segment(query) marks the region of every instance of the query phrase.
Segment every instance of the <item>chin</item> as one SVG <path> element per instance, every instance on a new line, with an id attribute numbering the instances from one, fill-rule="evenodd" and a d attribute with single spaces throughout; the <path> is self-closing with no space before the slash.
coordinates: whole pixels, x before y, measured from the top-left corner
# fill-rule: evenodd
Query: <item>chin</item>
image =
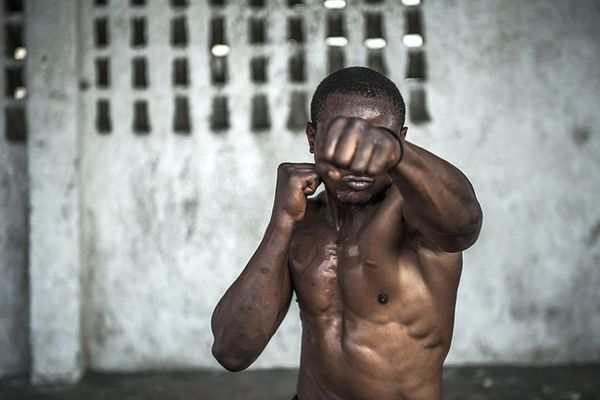
<path id="1" fill-rule="evenodd" d="M 358 205 L 370 201 L 372 197 L 372 193 L 365 191 L 344 191 L 336 193 L 336 197 L 340 203 L 352 205 Z"/>

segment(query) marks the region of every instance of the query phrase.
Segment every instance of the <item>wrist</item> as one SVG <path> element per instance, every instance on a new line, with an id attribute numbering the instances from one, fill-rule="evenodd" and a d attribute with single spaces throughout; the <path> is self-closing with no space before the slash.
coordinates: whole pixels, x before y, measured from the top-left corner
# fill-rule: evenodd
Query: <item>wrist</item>
<path id="1" fill-rule="evenodd" d="M 390 130 L 386 128 L 382 128 L 386 133 L 392 136 L 394 140 L 398 143 L 399 149 L 399 155 L 398 160 L 394 166 L 394 167 L 401 163 L 401 162 L 404 158 L 405 152 L 405 146 L 404 139 L 391 130 Z"/>
<path id="2" fill-rule="evenodd" d="M 275 228 L 286 231 L 292 231 L 295 227 L 297 222 L 291 216 L 284 212 L 274 212 L 271 217 L 269 225 Z"/>

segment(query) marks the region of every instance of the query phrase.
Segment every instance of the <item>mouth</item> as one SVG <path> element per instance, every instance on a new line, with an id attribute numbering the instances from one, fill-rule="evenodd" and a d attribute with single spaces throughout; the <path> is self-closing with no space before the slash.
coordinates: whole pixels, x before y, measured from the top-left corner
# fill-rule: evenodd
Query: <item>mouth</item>
<path id="1" fill-rule="evenodd" d="M 342 182 L 347 186 L 353 189 L 358 191 L 366 189 L 373 183 L 374 179 L 366 176 L 347 175 L 342 178 Z"/>

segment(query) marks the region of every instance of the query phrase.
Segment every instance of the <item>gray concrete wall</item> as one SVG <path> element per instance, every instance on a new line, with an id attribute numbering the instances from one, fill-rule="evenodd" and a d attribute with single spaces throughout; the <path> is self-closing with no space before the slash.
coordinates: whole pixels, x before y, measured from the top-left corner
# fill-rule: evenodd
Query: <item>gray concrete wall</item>
<path id="1" fill-rule="evenodd" d="M 41 211 L 57 216 L 55 208 L 45 209 L 42 193 L 57 202 L 76 171 L 67 162 L 79 159 L 79 205 L 70 193 L 66 198 L 69 210 L 80 210 L 80 225 L 73 216 L 61 222 L 69 234 L 61 236 L 53 272 L 68 281 L 60 306 L 56 301 L 61 292 L 38 288 L 31 298 L 40 305 L 48 295 L 47 316 L 55 309 L 64 320 L 51 326 L 52 340 L 34 331 L 31 338 L 39 354 L 52 354 L 50 344 L 67 337 L 63 367 L 77 373 L 80 353 L 91 370 L 126 371 L 194 367 L 217 367 L 210 354 L 210 314 L 219 297 L 239 273 L 257 245 L 268 220 L 274 191 L 276 165 L 283 161 L 310 161 L 303 134 L 286 130 L 290 91 L 303 90 L 309 95 L 326 72 L 323 10 L 319 1 L 310 1 L 305 11 L 289 10 L 281 1 L 259 14 L 268 18 L 268 44 L 258 49 L 246 45 L 248 8 L 233 1 L 224 9 L 210 11 L 204 2 L 194 2 L 185 10 L 170 9 L 166 2 L 150 2 L 144 7 L 130 7 L 128 1 L 114 1 L 109 8 L 94 7 L 92 1 L 79 2 L 78 52 L 81 95 L 76 111 L 73 107 L 74 92 L 69 91 L 67 105 L 57 103 L 53 109 L 67 129 L 51 142 L 66 147 L 66 154 L 52 146 L 56 159 L 38 152 L 31 179 L 40 179 L 58 158 L 67 172 L 56 186 L 46 185 L 44 191 L 32 191 Z M 600 273 L 600 213 L 596 204 L 600 197 L 599 112 L 600 12 L 594 2 L 549 0 L 480 2 L 453 1 L 423 3 L 428 76 L 425 86 L 431 122 L 418 125 L 409 122 L 409 139 L 454 163 L 471 178 L 484 208 L 485 222 L 479 242 L 467 252 L 457 308 L 455 337 L 449 363 L 492 362 L 545 363 L 597 361 L 600 357 Z M 379 9 L 385 13 L 388 42 L 385 57 L 391 77 L 407 95 L 411 85 L 404 81 L 407 53 L 401 43 L 403 27 L 402 7 L 389 1 L 381 6 L 367 6 L 362 2 L 350 1 L 346 13 L 350 43 L 346 50 L 347 66 L 366 63 L 362 38 L 362 10 Z M 299 358 L 300 328 L 297 309 L 294 305 L 280 329 L 254 367 L 296 366 Z M 210 85 L 207 23 L 211 15 L 227 15 L 230 79 L 223 88 Z M 306 24 L 307 82 L 288 83 L 287 57 L 296 49 L 286 41 L 285 15 L 303 15 Z M 251 93 L 268 94 L 272 128 L 262 133 L 249 130 Z M 209 125 L 212 96 L 229 95 L 231 128 L 225 132 L 212 132 Z M 172 125 L 174 96 L 188 96 L 191 108 L 192 135 L 175 134 Z M 270 56 L 268 85 L 251 85 L 247 61 L 254 54 Z M 169 19 L 185 15 L 188 19 L 189 46 L 180 49 L 169 44 Z M 171 84 L 171 60 L 183 56 L 190 60 L 190 87 L 174 89 Z M 133 102 L 147 100 L 152 131 L 142 135 L 132 133 Z M 129 20 L 133 17 L 148 18 L 148 46 L 131 48 Z M 135 90 L 131 84 L 131 59 L 144 56 L 148 64 L 148 88 Z M 94 63 L 97 56 L 111 59 L 111 81 L 108 89 L 95 86 Z M 112 132 L 100 135 L 96 128 L 97 100 L 109 101 L 112 117 Z M 109 18 L 110 44 L 104 48 L 93 47 L 94 18 Z M 34 74 L 51 68 L 47 79 L 60 80 L 58 68 L 64 60 L 54 58 L 29 70 Z M 48 9 L 36 17 L 38 34 L 55 22 Z M 37 248 L 38 260 L 53 252 L 45 240 Z M 81 306 L 82 343 L 78 342 L 75 322 Z M 57 38 L 38 35 L 38 46 Z M 39 77 L 36 89 L 51 94 Z M 34 269 L 40 278 L 45 277 L 39 261 Z M 42 213 L 35 224 L 48 226 Z M 72 34 L 76 21 L 63 28 Z M 71 278 L 80 274 L 81 287 Z M 78 144 L 70 135 L 76 128 Z M 58 326 L 67 326 L 63 337 Z M 81 232 L 79 246 L 74 232 Z M 47 369 L 41 376 L 53 377 Z M 75 259 L 80 248 L 80 265 Z"/>
<path id="2" fill-rule="evenodd" d="M 27 277 L 28 239 L 28 190 L 27 167 L 27 150 L 25 142 L 8 140 L 17 136 L 8 131 L 5 110 L 9 107 L 22 107 L 25 100 L 16 100 L 7 94 L 7 88 L 4 76 L 6 68 L 19 66 L 23 61 L 16 61 L 7 54 L 4 38 L 0 36 L 0 242 L 0 377 L 23 374 L 27 372 L 29 360 L 28 333 L 28 281 Z M 3 33 L 7 22 L 16 23 L 22 22 L 22 15 L 16 14 L 6 15 L 3 7 L 0 7 L 0 28 Z"/>

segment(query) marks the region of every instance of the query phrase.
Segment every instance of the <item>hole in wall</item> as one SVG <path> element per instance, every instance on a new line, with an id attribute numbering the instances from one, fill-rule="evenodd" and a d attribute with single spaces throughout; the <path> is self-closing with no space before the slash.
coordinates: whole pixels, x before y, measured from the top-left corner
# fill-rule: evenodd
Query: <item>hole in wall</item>
<path id="1" fill-rule="evenodd" d="M 97 6 L 106 6 L 108 4 L 108 0 L 94 0 L 94 5 Z"/>
<path id="2" fill-rule="evenodd" d="M 270 129 L 271 125 L 270 117 L 269 112 L 269 108 L 267 96 L 263 94 L 258 94 L 253 96 L 251 104 L 251 126 L 252 130 L 257 131 L 262 131 Z"/>
<path id="3" fill-rule="evenodd" d="M 304 5 L 304 1 L 302 0 L 287 0 L 288 7 L 291 8 L 303 8 Z"/>
<path id="4" fill-rule="evenodd" d="M 328 46 L 340 47 L 347 46 L 348 40 L 345 29 L 344 17 L 341 12 L 330 12 L 327 16 L 326 36 L 325 41 Z"/>
<path id="5" fill-rule="evenodd" d="M 420 9 L 416 7 L 412 7 L 405 10 L 404 14 L 405 20 L 405 28 L 406 26 L 405 34 L 403 37 L 403 42 L 406 47 L 420 47 L 423 45 L 424 41 L 423 27 Z"/>
<path id="6" fill-rule="evenodd" d="M 4 37 L 5 52 L 6 56 L 12 58 L 16 59 L 20 59 L 17 54 L 20 49 L 24 49 L 23 30 L 21 24 L 13 23 L 8 23 L 5 27 L 5 39 Z"/>
<path id="7" fill-rule="evenodd" d="M 253 8 L 264 8 L 265 4 L 265 0 L 249 0 L 249 6 Z"/>
<path id="8" fill-rule="evenodd" d="M 21 66 L 13 66 L 5 68 L 5 96 L 9 98 L 21 99 L 26 96 L 24 96 L 25 84 L 23 70 Z"/>
<path id="9" fill-rule="evenodd" d="M 330 74 L 340 69 L 344 68 L 345 64 L 345 50 L 341 47 L 328 47 L 327 52 L 327 57 L 328 73 Z"/>
<path id="10" fill-rule="evenodd" d="M 95 61 L 95 70 L 96 86 L 100 88 L 107 88 L 110 84 L 110 77 L 109 58 L 97 58 Z"/>
<path id="11" fill-rule="evenodd" d="M 386 47 L 387 43 L 385 37 L 383 22 L 383 17 L 381 13 L 376 13 L 370 12 L 365 14 L 365 38 L 364 45 L 369 49 L 380 49 Z"/>
<path id="12" fill-rule="evenodd" d="M 228 66 L 227 57 L 217 57 L 211 56 L 210 64 L 211 78 L 211 83 L 218 85 L 222 85 L 227 83 L 228 75 Z"/>
<path id="13" fill-rule="evenodd" d="M 188 1 L 186 0 L 171 0 L 171 6 L 174 8 L 184 8 L 188 6 Z"/>
<path id="14" fill-rule="evenodd" d="M 295 43 L 304 43 L 305 40 L 303 24 L 303 21 L 301 17 L 292 17 L 288 19 L 288 41 Z"/>
<path id="15" fill-rule="evenodd" d="M 26 119 L 24 107 L 20 106 L 9 106 L 4 109 L 5 117 L 5 139 L 9 142 L 22 143 L 26 142 L 27 132 Z"/>
<path id="16" fill-rule="evenodd" d="M 377 71 L 384 75 L 388 75 L 388 72 L 384 58 L 383 50 L 368 50 L 367 55 L 367 65 L 368 67 Z"/>
<path id="17" fill-rule="evenodd" d="M 307 97 L 305 92 L 299 91 L 293 91 L 290 96 L 290 111 L 288 117 L 287 124 L 287 128 L 292 131 L 300 131 L 304 129 L 308 120 L 307 107 Z"/>
<path id="18" fill-rule="evenodd" d="M 148 87 L 148 83 L 147 64 L 145 57 L 137 57 L 132 60 L 132 86 L 136 89 L 144 89 Z"/>
<path id="19" fill-rule="evenodd" d="M 187 46 L 188 42 L 188 36 L 186 18 L 183 16 L 179 17 L 171 19 L 171 45 L 175 47 L 183 47 Z"/>
<path id="20" fill-rule="evenodd" d="M 110 113 L 110 102 L 106 99 L 99 99 L 96 103 L 96 129 L 98 133 L 105 134 L 112 132 L 112 123 Z"/>
<path id="21" fill-rule="evenodd" d="M 130 5 L 133 6 L 142 6 L 146 5 L 146 0 L 130 0 Z"/>
<path id="22" fill-rule="evenodd" d="M 226 130 L 230 128 L 229 117 L 228 98 L 224 96 L 215 96 L 212 101 L 212 111 L 210 121 L 210 126 L 213 131 L 218 132 Z"/>
<path id="23" fill-rule="evenodd" d="M 150 132 L 151 128 L 148 111 L 148 106 L 146 101 L 142 100 L 136 100 L 134 103 L 134 110 L 133 131 L 138 134 L 145 134 Z"/>
<path id="24" fill-rule="evenodd" d="M 426 99 L 426 95 L 424 87 L 420 86 L 417 86 L 410 89 L 410 95 L 408 111 L 409 117 L 411 121 L 416 124 L 421 123 L 429 122 L 431 120 L 430 115 L 427 108 Z"/>
<path id="25" fill-rule="evenodd" d="M 304 82 L 306 78 L 305 69 L 305 56 L 303 51 L 299 50 L 294 53 L 289 59 L 288 72 L 290 81 L 295 82 Z"/>
<path id="26" fill-rule="evenodd" d="M 264 18 L 251 17 L 249 20 L 249 40 L 250 44 L 264 44 L 266 41 L 266 31 Z"/>
<path id="27" fill-rule="evenodd" d="M 225 0 L 210 0 L 209 5 L 215 7 L 224 7 L 226 4 Z"/>
<path id="28" fill-rule="evenodd" d="M 255 83 L 267 83 L 267 63 L 268 61 L 266 57 L 262 56 L 258 56 L 251 59 L 251 81 Z"/>
<path id="29" fill-rule="evenodd" d="M 141 17 L 131 18 L 131 38 L 130 42 L 132 47 L 142 47 L 147 45 L 147 34 L 146 19 Z"/>
<path id="30" fill-rule="evenodd" d="M 4 3 L 4 9 L 6 13 L 22 13 L 23 11 L 23 1 L 19 0 L 5 0 Z"/>
<path id="31" fill-rule="evenodd" d="M 423 51 L 417 50 L 413 50 L 408 52 L 408 63 L 406 79 L 411 80 L 421 80 L 421 81 L 426 79 L 426 72 L 425 55 Z"/>
<path id="32" fill-rule="evenodd" d="M 95 46 L 98 48 L 103 48 L 108 46 L 110 38 L 109 39 L 108 22 L 108 18 L 97 18 L 94 22 L 94 30 Z"/>
<path id="33" fill-rule="evenodd" d="M 173 71 L 173 86 L 182 86 L 186 87 L 189 86 L 189 77 L 188 60 L 182 57 L 180 58 L 175 58 L 172 65 Z"/>
<path id="34" fill-rule="evenodd" d="M 216 57 L 225 57 L 229 52 L 229 47 L 227 44 L 225 37 L 225 20 L 222 16 L 218 16 L 211 19 L 210 26 L 210 32 L 209 45 L 212 55 Z"/>
<path id="35" fill-rule="evenodd" d="M 173 124 L 173 128 L 176 133 L 185 134 L 189 134 L 191 131 L 191 127 L 189 111 L 189 105 L 188 98 L 184 96 L 177 96 L 175 99 L 175 107 Z"/>

